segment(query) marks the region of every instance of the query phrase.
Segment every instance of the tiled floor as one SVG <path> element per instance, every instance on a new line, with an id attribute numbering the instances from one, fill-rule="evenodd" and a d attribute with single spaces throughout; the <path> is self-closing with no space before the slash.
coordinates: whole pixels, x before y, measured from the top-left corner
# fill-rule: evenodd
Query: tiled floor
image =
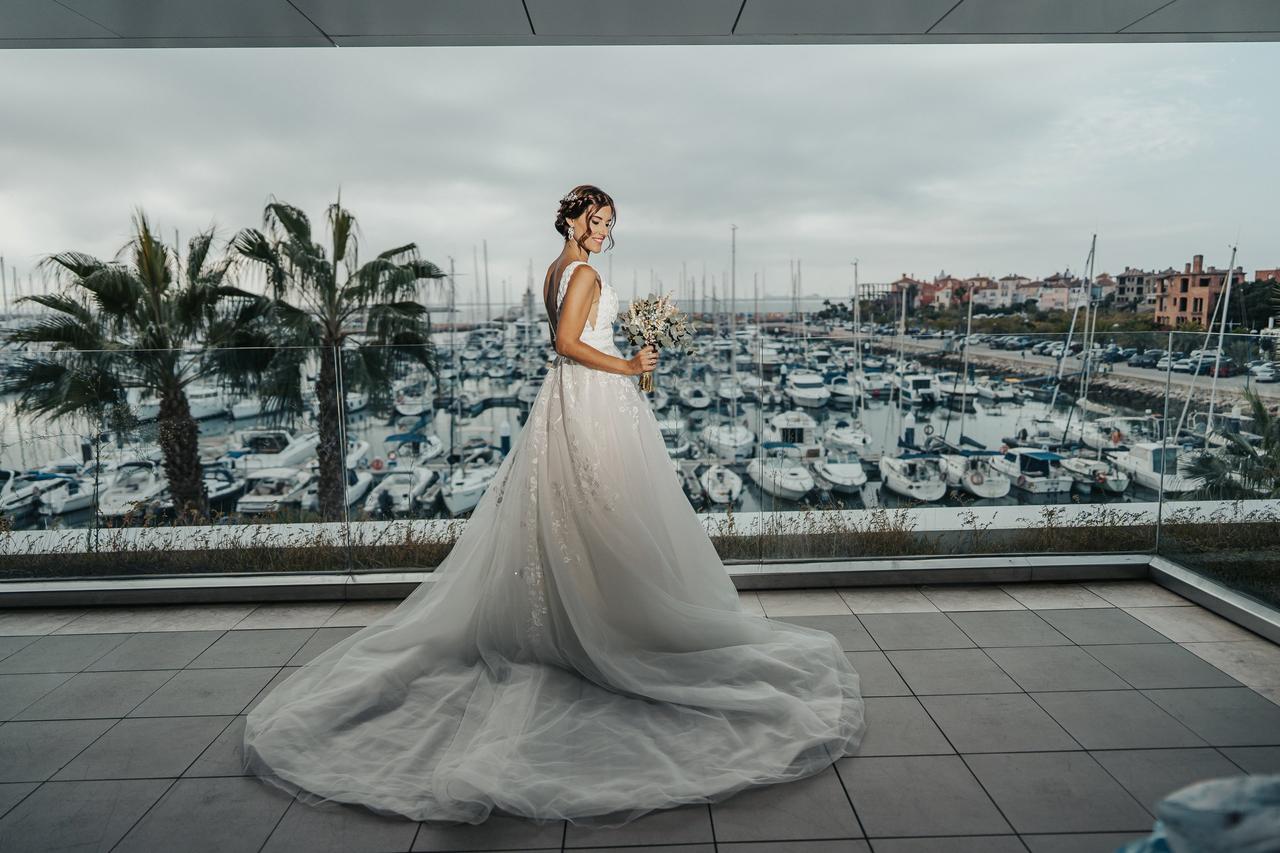
<path id="1" fill-rule="evenodd" d="M 589 830 L 562 824 L 543 827 L 496 815 L 480 826 L 449 827 L 381 817 L 354 806 L 307 807 L 239 771 L 244 714 L 273 682 L 396 603 L 256 605 L 0 610 L 0 851 L 329 851 L 351 853 L 614 848 L 685 853 L 881 851 L 1108 851 L 1151 830 L 1153 804 L 1167 793 L 1201 778 L 1280 771 L 1280 648 L 1148 582 L 1122 582 L 743 592 L 744 605 L 768 616 L 820 627 L 837 635 L 862 677 L 869 727 L 860 751 L 814 777 L 739 793 L 723 802 L 657 812 L 619 830 Z"/>

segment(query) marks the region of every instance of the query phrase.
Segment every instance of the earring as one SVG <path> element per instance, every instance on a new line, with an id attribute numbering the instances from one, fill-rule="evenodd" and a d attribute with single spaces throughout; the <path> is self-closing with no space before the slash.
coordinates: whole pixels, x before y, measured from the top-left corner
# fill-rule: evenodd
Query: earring
<path id="1" fill-rule="evenodd" d="M 568 226 L 568 234 L 567 239 L 571 240 L 574 239 L 574 234 L 573 227 L 570 223 Z"/>

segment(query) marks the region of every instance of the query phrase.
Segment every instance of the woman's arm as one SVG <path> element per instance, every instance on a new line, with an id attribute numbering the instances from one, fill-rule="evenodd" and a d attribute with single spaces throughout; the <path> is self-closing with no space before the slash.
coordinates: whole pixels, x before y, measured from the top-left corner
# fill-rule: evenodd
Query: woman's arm
<path id="1" fill-rule="evenodd" d="M 580 340 L 588 316 L 593 295 L 596 288 L 597 272 L 585 263 L 580 265 L 572 272 L 565 295 L 559 307 L 555 340 L 557 352 L 589 367 L 608 372 L 625 375 L 637 375 L 642 371 L 635 359 L 625 359 L 607 354 Z M 597 317 L 597 324 L 606 319 Z"/>

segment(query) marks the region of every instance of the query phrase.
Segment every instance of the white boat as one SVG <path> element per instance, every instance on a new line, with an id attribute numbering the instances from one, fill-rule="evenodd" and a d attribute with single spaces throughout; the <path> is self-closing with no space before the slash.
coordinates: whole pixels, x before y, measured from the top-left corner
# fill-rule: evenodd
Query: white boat
<path id="1" fill-rule="evenodd" d="M 477 505 L 484 492 L 497 473 L 500 464 L 492 463 L 463 464 L 456 468 L 442 487 L 441 494 L 447 509 L 454 516 L 471 510 Z"/>
<path id="2" fill-rule="evenodd" d="M 947 485 L 937 457 L 929 454 L 908 453 L 901 456 L 883 455 L 879 462 L 881 480 L 885 487 L 898 495 L 918 501 L 929 502 L 939 500 L 946 495 Z"/>
<path id="3" fill-rule="evenodd" d="M 787 374 L 784 388 L 784 392 L 791 401 L 793 405 L 814 408 L 826 405 L 831 397 L 831 393 L 824 384 L 820 375 L 810 370 L 800 369 Z"/>
<path id="4" fill-rule="evenodd" d="M 724 465 L 718 464 L 712 464 L 707 466 L 698 478 L 707 499 L 714 504 L 725 505 L 736 503 L 740 497 L 743 485 L 742 477 Z"/>
<path id="5" fill-rule="evenodd" d="M 780 446 L 789 455 L 806 458 L 815 458 L 821 456 L 823 449 L 817 435 L 817 423 L 808 413 L 798 410 L 789 410 L 775 414 L 765 423 L 763 440 Z"/>
<path id="6" fill-rule="evenodd" d="M 903 403 L 923 406 L 936 405 L 939 401 L 939 393 L 934 384 L 932 375 L 924 373 L 903 373 L 893 375 L 893 385 Z"/>
<path id="7" fill-rule="evenodd" d="M 720 380 L 717 384 L 717 397 L 722 401 L 728 403 L 732 403 L 741 399 L 744 395 L 744 391 L 740 383 L 735 378 L 727 377 Z"/>
<path id="8" fill-rule="evenodd" d="M 300 467 L 315 453 L 319 442 L 319 435 L 317 431 L 298 432 L 285 428 L 258 428 L 243 430 L 237 433 L 235 445 L 227 450 L 219 460 L 238 470 L 244 471 L 256 468 Z"/>
<path id="9" fill-rule="evenodd" d="M 246 484 L 245 493 L 236 501 L 236 512 L 248 515 L 270 513 L 299 504 L 305 491 L 315 477 L 312 471 L 293 466 L 252 468 L 245 474 Z"/>
<path id="10" fill-rule="evenodd" d="M 681 403 L 687 407 L 697 409 L 707 408 L 712 403 L 712 397 L 702 385 L 694 383 L 681 385 L 678 394 Z"/>
<path id="11" fill-rule="evenodd" d="M 1166 494 L 1177 494 L 1194 491 L 1203 487 L 1203 479 L 1185 475 L 1185 469 L 1188 461 L 1180 457 L 1178 446 L 1165 442 L 1138 442 L 1130 446 L 1128 451 L 1112 454 L 1110 458 L 1117 468 L 1130 476 L 1138 485 L 1153 491 L 1162 491 Z"/>
<path id="12" fill-rule="evenodd" d="M 431 410 L 433 403 L 432 397 L 424 380 L 418 380 L 404 383 L 395 388 L 393 394 L 395 412 L 402 416 L 419 416 Z"/>
<path id="13" fill-rule="evenodd" d="M 976 382 L 977 392 L 980 398 L 990 402 L 1002 403 L 1007 402 L 1013 403 L 1018 401 L 1019 397 L 1012 387 L 1004 382 L 995 380 L 989 377 L 982 377 Z"/>
<path id="14" fill-rule="evenodd" d="M 1112 416 L 1085 421 L 1081 426 L 1080 440 L 1085 446 L 1097 450 L 1112 450 L 1123 449 L 1138 441 L 1154 441 L 1156 437 L 1156 422 L 1152 417 L 1142 416 Z"/>
<path id="15" fill-rule="evenodd" d="M 936 374 L 935 379 L 935 386 L 942 400 L 947 401 L 954 399 L 962 399 L 970 401 L 977 399 L 979 390 L 976 384 L 962 378 L 959 372 L 953 371 L 943 371 Z"/>
<path id="16" fill-rule="evenodd" d="M 655 387 L 652 393 L 647 395 L 649 399 L 651 407 L 654 411 L 659 411 L 663 409 L 668 405 L 670 397 L 667 391 L 663 388 Z"/>
<path id="17" fill-rule="evenodd" d="M 826 382 L 826 386 L 833 398 L 838 398 L 844 400 L 851 400 L 855 398 L 859 395 L 859 390 L 855 383 L 852 381 L 847 373 L 841 373 L 833 376 Z"/>
<path id="18" fill-rule="evenodd" d="M 1019 488 L 1035 494 L 1050 494 L 1070 491 L 1074 481 L 1069 473 L 1062 468 L 1063 456 L 1051 451 L 1033 447 L 1009 447 L 999 455 L 991 457 L 991 465 L 1006 476 Z"/>
<path id="19" fill-rule="evenodd" d="M 980 451 L 954 450 L 939 453 L 940 464 L 949 487 L 963 491 L 977 498 L 991 499 L 1004 497 L 1009 494 L 1011 487 L 1010 479 L 991 465 L 991 457 L 999 454 L 993 451 Z"/>
<path id="20" fill-rule="evenodd" d="M 121 463 L 112 473 L 110 483 L 99 493 L 98 514 L 108 518 L 119 518 L 146 508 L 150 503 L 157 500 L 167 487 L 167 480 L 160 463 L 149 460 L 135 460 Z"/>
<path id="21" fill-rule="evenodd" d="M 862 452 L 870 445 L 871 437 L 858 421 L 846 416 L 838 416 L 829 423 L 822 435 L 822 443 L 828 451 L 845 451 Z"/>
<path id="22" fill-rule="evenodd" d="M 243 419 L 260 416 L 263 409 L 263 402 L 261 398 L 255 395 L 250 395 L 236 400 L 229 406 L 227 411 L 232 419 Z"/>
<path id="23" fill-rule="evenodd" d="M 1069 457 L 1062 460 L 1062 466 L 1073 478 L 1077 490 L 1089 493 L 1096 489 L 1112 494 L 1121 494 L 1127 490 L 1131 482 L 1130 476 L 1108 460 L 1090 459 L 1083 457 Z"/>
<path id="24" fill-rule="evenodd" d="M 828 453 L 812 462 L 813 472 L 829 484 L 834 491 L 846 493 L 859 494 L 869 479 L 858 456 L 850 451 L 835 451 Z"/>
<path id="25" fill-rule="evenodd" d="M 383 504 L 387 503 L 390 512 L 396 515 L 410 514 L 417 508 L 430 487 L 438 482 L 440 478 L 438 470 L 420 465 L 391 471 L 370 491 L 366 498 L 363 509 L 367 514 L 374 515 L 382 512 Z"/>
<path id="26" fill-rule="evenodd" d="M 861 373 L 856 374 L 853 380 L 856 388 L 863 398 L 870 399 L 888 399 L 892 392 L 892 386 L 888 379 L 881 372 L 870 372 L 865 370 Z"/>
<path id="27" fill-rule="evenodd" d="M 362 501 L 368 493 L 372 484 L 373 476 L 369 471 L 348 466 L 345 470 L 345 498 L 347 506 L 352 506 Z M 301 501 L 301 507 L 307 511 L 319 511 L 319 479 L 317 471 L 317 475 L 308 485 L 303 494 Z"/>
<path id="28" fill-rule="evenodd" d="M 202 478 L 208 503 L 211 508 L 229 507 L 242 494 L 246 486 L 246 479 L 229 467 L 221 463 L 213 462 L 202 465 Z M 166 488 L 156 503 L 158 510 L 171 511 L 174 505 L 170 490 Z"/>
<path id="29" fill-rule="evenodd" d="M 746 465 L 747 474 L 766 494 L 797 502 L 810 492 L 816 485 L 812 475 L 797 459 L 798 453 L 778 442 L 766 442 L 761 448 L 769 455 L 752 457 Z"/>
<path id="30" fill-rule="evenodd" d="M 742 424 L 735 422 L 733 423 L 712 424 L 704 427 L 701 432 L 702 439 L 717 456 L 733 459 L 751 456 L 755 442 L 756 434 Z"/>

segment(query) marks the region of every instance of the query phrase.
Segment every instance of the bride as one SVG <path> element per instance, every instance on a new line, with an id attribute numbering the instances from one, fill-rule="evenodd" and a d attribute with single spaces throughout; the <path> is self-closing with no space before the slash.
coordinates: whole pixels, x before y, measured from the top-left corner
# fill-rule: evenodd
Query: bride
<path id="1" fill-rule="evenodd" d="M 743 611 L 736 588 L 681 489 L 651 408 L 632 377 L 653 367 L 658 357 L 650 346 L 625 359 L 612 340 L 618 294 L 587 261 L 610 234 L 617 214 L 612 198 L 595 186 L 582 185 L 562 199 L 555 226 L 566 242 L 550 271 L 544 294 L 556 355 L 511 451 L 443 562 L 394 609 L 330 647 L 276 686 L 246 716 L 243 767 L 311 805 L 332 799 L 418 820 L 480 824 L 491 812 L 599 827 L 617 827 L 654 810 L 690 803 L 718 802 L 745 788 L 810 776 L 857 749 L 866 728 L 859 676 L 831 633 Z"/>

